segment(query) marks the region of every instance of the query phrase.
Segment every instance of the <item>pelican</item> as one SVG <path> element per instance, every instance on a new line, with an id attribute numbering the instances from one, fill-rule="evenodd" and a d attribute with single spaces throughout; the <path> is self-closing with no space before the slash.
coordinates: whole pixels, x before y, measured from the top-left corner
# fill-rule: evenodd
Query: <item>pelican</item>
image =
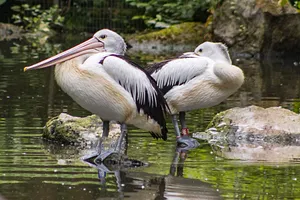
<path id="1" fill-rule="evenodd" d="M 197 47 L 193 52 L 188 52 L 177 58 L 160 62 L 153 65 L 147 70 L 157 82 L 158 87 L 161 89 L 168 104 L 178 143 L 191 147 L 195 147 L 199 145 L 197 141 L 189 137 L 188 136 L 188 129 L 185 120 L 185 112 L 187 111 L 214 106 L 222 102 L 240 88 L 244 81 L 244 75 L 242 70 L 238 67 L 233 65 L 229 55 L 227 47 L 223 43 L 204 42 Z M 178 113 L 181 126 L 181 131 L 180 131 L 176 116 Z"/>
<path id="2" fill-rule="evenodd" d="M 113 31 L 106 29 L 102 29 L 94 34 L 92 38 L 72 48 L 33 65 L 24 68 L 24 71 L 43 68 L 55 65 L 55 77 L 58 84 L 65 93 L 66 93 L 83 108 L 99 116 L 103 122 L 103 133 L 100 142 L 109 134 L 109 121 L 118 121 L 121 125 L 121 134 L 116 149 L 111 153 L 120 153 L 122 140 L 127 131 L 127 124 L 131 124 L 139 128 L 149 131 L 153 137 L 158 138 L 167 139 L 167 132 L 165 116 L 167 105 L 163 95 L 158 88 L 155 81 L 150 75 L 137 65 L 125 58 L 126 45 L 122 37 Z M 98 154 L 95 161 L 103 160 L 111 154 L 100 153 L 100 145 L 98 145 Z"/>

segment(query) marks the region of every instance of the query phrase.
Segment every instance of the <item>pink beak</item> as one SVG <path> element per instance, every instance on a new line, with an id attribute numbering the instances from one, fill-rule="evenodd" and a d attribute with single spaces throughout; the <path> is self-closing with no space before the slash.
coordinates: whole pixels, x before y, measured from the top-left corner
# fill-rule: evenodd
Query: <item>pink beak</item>
<path id="1" fill-rule="evenodd" d="M 104 44 L 96 38 L 92 36 L 92 38 L 76 46 L 56 55 L 49 58 L 33 65 L 24 68 L 24 72 L 28 70 L 39 69 L 51 66 L 71 59 L 78 56 L 90 53 L 95 53 L 96 48 L 101 48 L 101 51 L 104 51 Z"/>

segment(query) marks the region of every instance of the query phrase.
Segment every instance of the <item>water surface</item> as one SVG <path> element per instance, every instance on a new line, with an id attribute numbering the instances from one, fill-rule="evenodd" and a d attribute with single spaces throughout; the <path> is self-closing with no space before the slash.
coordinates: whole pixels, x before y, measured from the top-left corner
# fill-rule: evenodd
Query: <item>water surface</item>
<path id="1" fill-rule="evenodd" d="M 144 167 L 113 172 L 106 175 L 106 179 L 99 179 L 97 169 L 88 165 L 80 160 L 80 150 L 73 147 L 45 143 L 41 138 L 41 130 L 48 119 L 63 112 L 77 116 L 84 116 L 91 114 L 81 108 L 56 85 L 51 68 L 23 73 L 23 67 L 77 43 L 72 40 L 66 44 L 54 44 L 33 45 L 18 41 L 8 42 L 1 42 L 0 59 L 0 163 L 0 194 L 8 200 L 97 199 L 195 199 L 295 199 L 300 198 L 300 167 L 298 163 L 273 163 L 238 161 L 227 160 L 216 156 L 212 152 L 210 146 L 203 142 L 200 148 L 187 152 L 176 149 L 171 122 L 168 123 L 170 133 L 168 142 L 152 139 L 150 135 L 133 127 L 130 128 L 129 142 L 127 153 L 130 158 L 140 160 L 150 164 Z M 253 104 L 265 107 L 280 106 L 299 112 L 299 82 L 300 78 L 299 61 L 295 59 L 272 61 L 263 61 L 234 59 L 235 64 L 239 66 L 245 71 L 246 81 L 242 88 L 225 102 L 212 108 L 189 112 L 187 116 L 188 125 L 191 132 L 202 131 L 215 114 L 223 110 L 237 106 L 245 106 Z M 132 51 L 128 53 L 138 62 L 144 63 L 161 60 L 162 56 L 153 56 Z M 173 52 L 174 55 L 181 52 Z"/>

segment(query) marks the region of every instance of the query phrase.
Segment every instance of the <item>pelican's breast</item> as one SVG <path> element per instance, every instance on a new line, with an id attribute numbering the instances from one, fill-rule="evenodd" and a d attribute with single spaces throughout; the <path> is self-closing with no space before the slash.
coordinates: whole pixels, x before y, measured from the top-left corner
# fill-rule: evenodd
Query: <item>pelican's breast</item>
<path id="1" fill-rule="evenodd" d="M 176 113 L 180 111 L 186 111 L 214 106 L 222 102 L 231 95 L 238 90 L 242 84 L 244 80 L 244 76 L 242 70 L 236 66 L 225 64 L 221 64 L 215 63 L 213 68 L 209 68 L 206 72 L 195 78 L 185 84 L 178 86 L 176 86 L 165 95 L 165 97 L 171 109 L 172 113 Z"/>
<path id="2" fill-rule="evenodd" d="M 113 120 L 123 122 L 131 118 L 135 115 L 136 106 L 130 94 L 122 87 L 113 80 L 104 70 L 99 67 L 91 70 L 81 66 L 82 65 L 77 64 L 76 59 L 74 59 L 56 66 L 55 71 L 55 76 L 58 84 L 62 89 L 66 93 L 83 108 L 91 112 L 96 114 L 105 120 Z"/>
<path id="3" fill-rule="evenodd" d="M 172 113 L 176 113 L 180 111 L 186 111 L 203 108 L 210 107 L 218 104 L 228 97 L 230 95 L 223 90 L 218 87 L 212 82 L 208 80 L 193 80 L 184 85 L 178 86 L 175 87 L 166 94 L 165 97 L 171 109 Z"/>

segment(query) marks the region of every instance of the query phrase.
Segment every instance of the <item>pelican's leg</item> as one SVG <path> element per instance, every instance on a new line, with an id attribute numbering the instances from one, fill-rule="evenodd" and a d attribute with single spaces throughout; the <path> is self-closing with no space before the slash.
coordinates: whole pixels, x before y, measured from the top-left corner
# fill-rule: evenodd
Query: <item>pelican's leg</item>
<path id="1" fill-rule="evenodd" d="M 103 121 L 103 130 L 101 138 L 100 137 L 97 147 L 97 151 L 99 155 L 102 151 L 103 149 L 102 143 L 105 139 L 106 138 L 108 137 L 109 133 L 109 121 Z"/>
<path id="2" fill-rule="evenodd" d="M 181 137 L 180 131 L 176 117 L 176 115 L 171 115 L 172 119 L 172 122 L 174 126 L 176 137 L 177 139 Z"/>
<path id="3" fill-rule="evenodd" d="M 120 153 L 122 145 L 123 140 L 127 133 L 127 125 L 125 124 L 121 124 L 121 133 L 119 138 L 118 141 L 116 148 L 116 150 L 119 154 Z"/>
<path id="4" fill-rule="evenodd" d="M 185 112 L 179 112 L 179 118 L 181 125 L 181 131 L 182 129 L 181 134 L 182 136 L 190 134 L 189 133 L 188 128 L 187 128 L 185 120 Z"/>
<path id="5" fill-rule="evenodd" d="M 109 121 L 103 121 L 103 130 L 102 137 L 108 137 L 109 131 Z"/>
<path id="6" fill-rule="evenodd" d="M 91 153 L 93 154 L 86 155 L 82 157 L 83 160 L 89 162 L 93 162 L 95 158 L 99 156 L 104 149 L 103 145 L 103 141 L 108 137 L 109 133 L 109 121 L 104 121 L 103 119 L 103 130 L 102 135 L 99 139 L 96 147 L 96 152 Z"/>
<path id="7" fill-rule="evenodd" d="M 121 124 L 121 133 L 118 140 L 116 145 L 114 149 L 113 150 L 109 150 L 101 153 L 100 155 L 96 157 L 95 162 L 96 163 L 101 163 L 107 158 L 111 156 L 113 156 L 113 160 L 118 162 L 121 161 L 121 150 L 123 138 L 124 138 L 127 132 L 127 125 L 125 124 Z"/>
<path id="8" fill-rule="evenodd" d="M 181 134 L 178 138 L 178 134 L 176 132 L 177 137 L 177 141 L 180 147 L 181 146 L 185 146 L 189 148 L 189 149 L 198 147 L 200 145 L 197 140 L 190 137 L 188 133 L 188 129 L 186 125 L 185 118 L 185 112 L 179 112 L 179 118 L 181 125 L 181 130 L 182 128 Z"/>

